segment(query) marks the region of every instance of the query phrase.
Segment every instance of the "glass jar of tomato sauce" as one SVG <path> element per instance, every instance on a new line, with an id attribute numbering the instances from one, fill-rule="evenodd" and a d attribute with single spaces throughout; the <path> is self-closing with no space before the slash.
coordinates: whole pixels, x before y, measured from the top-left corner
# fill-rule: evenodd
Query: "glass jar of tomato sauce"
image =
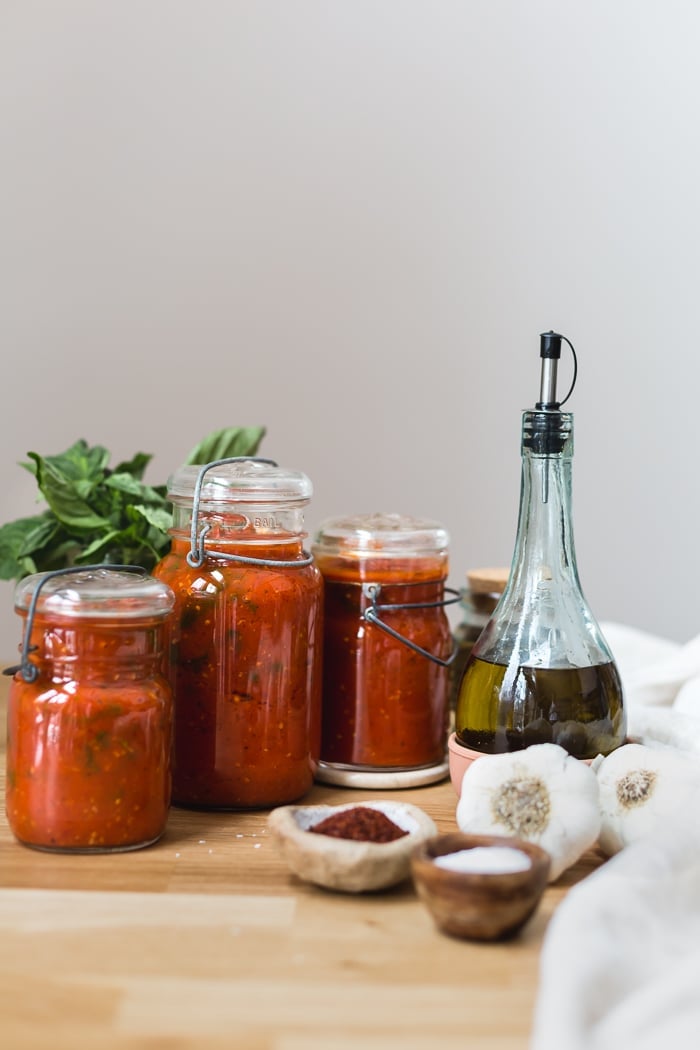
<path id="1" fill-rule="evenodd" d="M 452 654 L 451 630 L 444 608 L 448 565 L 448 533 L 437 523 L 394 514 L 377 514 L 327 520 L 320 526 L 312 549 L 323 578 L 325 603 L 322 744 L 318 779 L 347 786 L 368 787 L 397 787 L 428 783 L 446 776 L 446 743 L 448 719 L 448 669 Z"/>
<path id="2" fill-rule="evenodd" d="M 82 853 L 124 851 L 149 845 L 160 837 L 165 829 L 171 793 L 172 691 L 165 673 L 174 596 L 168 587 L 136 568 L 91 566 L 29 576 L 17 584 L 15 609 L 25 622 L 21 664 L 13 671 L 8 710 L 6 812 L 12 832 L 22 843 L 44 850 Z"/>
<path id="3" fill-rule="evenodd" d="M 298 799 L 311 788 L 319 756 L 322 635 L 322 580 L 303 544 L 304 510 L 312 494 L 311 482 L 304 474 L 284 469 L 269 460 L 232 458 L 180 469 L 169 482 L 169 496 L 175 508 L 171 550 L 155 569 L 155 575 L 172 586 L 176 599 L 176 634 L 174 640 L 175 733 L 173 795 L 175 803 L 190 807 L 233 809 L 273 806 Z"/>

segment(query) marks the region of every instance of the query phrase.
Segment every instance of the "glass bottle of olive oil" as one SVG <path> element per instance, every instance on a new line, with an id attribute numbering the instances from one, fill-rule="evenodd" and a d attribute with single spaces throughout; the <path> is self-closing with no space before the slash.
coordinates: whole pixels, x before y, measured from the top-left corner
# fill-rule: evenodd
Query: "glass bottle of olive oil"
<path id="1" fill-rule="evenodd" d="M 474 646 L 463 673 L 458 695 L 455 724 L 457 740 L 468 748 L 486 753 L 516 751 L 535 743 L 554 742 L 582 759 L 608 753 L 624 742 L 626 725 L 622 685 L 612 654 L 582 592 L 577 569 L 572 526 L 571 479 L 573 449 L 573 414 L 560 409 L 574 388 L 576 376 L 564 401 L 556 401 L 557 368 L 563 339 L 576 355 L 567 337 L 551 332 L 542 335 L 540 354 L 542 361 L 540 398 L 534 409 L 522 413 L 522 468 L 519 518 L 512 566 L 506 588 L 491 617 Z"/>

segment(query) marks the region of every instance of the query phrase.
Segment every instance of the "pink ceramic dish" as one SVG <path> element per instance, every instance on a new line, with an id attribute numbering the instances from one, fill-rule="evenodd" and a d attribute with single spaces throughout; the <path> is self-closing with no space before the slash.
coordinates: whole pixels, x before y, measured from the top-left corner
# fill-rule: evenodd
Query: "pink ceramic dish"
<path id="1" fill-rule="evenodd" d="M 448 741 L 449 763 L 450 776 L 453 787 L 457 795 L 461 796 L 462 779 L 467 769 L 475 759 L 483 757 L 483 753 L 468 748 L 457 741 L 454 731 L 450 736 Z"/>
<path id="2" fill-rule="evenodd" d="M 462 780 L 467 769 L 473 761 L 484 756 L 484 753 L 467 748 L 457 741 L 455 733 L 451 733 L 448 743 L 450 778 L 456 794 L 461 797 Z M 585 758 L 586 763 L 590 765 L 593 760 Z"/>

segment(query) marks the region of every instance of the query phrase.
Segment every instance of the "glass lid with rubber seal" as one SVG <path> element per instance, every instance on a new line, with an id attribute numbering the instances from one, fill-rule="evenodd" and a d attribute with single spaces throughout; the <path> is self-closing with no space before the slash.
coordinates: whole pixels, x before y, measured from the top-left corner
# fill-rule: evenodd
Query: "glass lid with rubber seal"
<path id="1" fill-rule="evenodd" d="M 106 565 L 80 567 L 49 573 L 32 574 L 20 581 L 15 589 L 15 608 L 19 613 L 28 612 L 34 602 L 36 612 L 44 616 L 77 619 L 128 619 L 144 617 L 167 617 L 174 607 L 174 596 L 170 587 L 136 567 L 112 567 Z"/>
<path id="2" fill-rule="evenodd" d="M 323 521 L 317 532 L 313 546 L 314 552 L 341 557 L 362 558 L 376 556 L 401 558 L 442 555 L 446 555 L 450 537 L 445 528 L 436 521 L 393 513 L 378 512 L 370 514 L 334 518 Z"/>
<path id="3" fill-rule="evenodd" d="M 227 503 L 253 503 L 262 505 L 289 502 L 307 503 L 313 495 L 313 485 L 305 473 L 278 466 L 274 461 L 256 458 L 223 461 L 211 463 L 201 481 L 199 500 L 203 509 Z M 203 465 L 185 465 L 175 472 L 168 482 L 168 496 L 174 503 L 193 502 Z"/>

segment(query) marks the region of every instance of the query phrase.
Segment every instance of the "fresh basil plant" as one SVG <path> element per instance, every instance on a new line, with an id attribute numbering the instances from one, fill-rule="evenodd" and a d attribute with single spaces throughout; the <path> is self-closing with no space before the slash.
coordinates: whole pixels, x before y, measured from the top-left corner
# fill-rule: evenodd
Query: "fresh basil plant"
<path id="1" fill-rule="evenodd" d="M 90 446 L 81 438 L 64 452 L 53 456 L 42 456 L 35 452 L 28 452 L 29 462 L 19 464 L 34 475 L 47 507 L 41 514 L 9 522 L 0 528 L 0 579 L 19 579 L 28 574 L 88 563 L 133 564 L 150 570 L 169 549 L 172 515 L 165 485 L 150 486 L 142 478 L 153 456 L 139 451 L 129 460 L 109 467 L 110 453 L 101 446 Z M 186 464 L 202 464 L 227 457 L 255 455 L 266 431 L 264 427 L 224 428 L 213 432 L 193 448 L 185 460 Z"/>

